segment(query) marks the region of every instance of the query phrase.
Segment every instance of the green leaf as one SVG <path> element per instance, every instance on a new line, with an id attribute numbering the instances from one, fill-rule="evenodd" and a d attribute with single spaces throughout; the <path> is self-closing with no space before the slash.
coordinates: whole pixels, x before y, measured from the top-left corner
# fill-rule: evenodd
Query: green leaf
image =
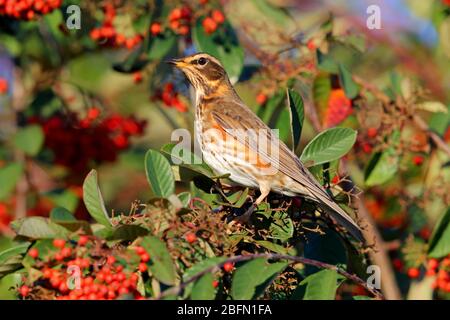
<path id="1" fill-rule="evenodd" d="M 22 175 L 23 171 L 23 165 L 19 163 L 12 163 L 0 168 L 0 201 L 8 198 Z"/>
<path id="2" fill-rule="evenodd" d="M 147 55 L 150 60 L 159 60 L 163 58 L 171 51 L 176 47 L 177 43 L 177 36 L 170 30 L 167 27 L 164 33 L 153 37 L 151 37 L 147 51 Z"/>
<path id="3" fill-rule="evenodd" d="M 291 17 L 287 11 L 273 5 L 265 0 L 252 0 L 255 7 L 269 20 L 281 26 L 288 27 L 292 21 Z"/>
<path id="4" fill-rule="evenodd" d="M 214 278 L 212 274 L 211 273 L 207 273 L 204 275 L 198 280 L 195 283 L 192 290 L 191 297 L 192 300 L 213 300 L 215 297 L 215 293 L 216 295 L 215 289 L 213 285 Z"/>
<path id="5" fill-rule="evenodd" d="M 339 78 L 342 85 L 344 89 L 346 97 L 350 99 L 351 99 L 355 98 L 358 94 L 359 92 L 359 88 L 357 84 L 353 81 L 351 73 L 349 72 L 343 64 L 339 64 Z"/>
<path id="6" fill-rule="evenodd" d="M 324 131 L 320 133 L 311 141 L 308 144 L 305 148 L 300 158 L 303 163 L 312 162 L 314 166 L 338 159 L 346 154 L 352 147 L 356 140 L 357 132 L 349 128 L 344 128 L 336 127 Z"/>
<path id="7" fill-rule="evenodd" d="M 134 241 L 136 238 L 147 235 L 150 231 L 138 225 L 119 225 L 113 229 L 111 235 L 108 236 L 108 240 L 121 240 Z"/>
<path id="8" fill-rule="evenodd" d="M 245 263 L 242 266 L 238 267 L 233 276 L 231 291 L 231 295 L 234 300 L 245 300 L 252 299 L 255 295 L 257 286 L 262 284 L 269 285 L 265 282 L 269 280 L 271 281 L 281 272 L 285 269 L 288 264 L 287 262 L 268 263 L 266 259 L 261 258 L 255 259 Z"/>
<path id="9" fill-rule="evenodd" d="M 445 213 L 440 219 L 435 226 L 431 236 L 429 244 L 428 255 L 433 258 L 442 258 L 446 256 L 450 253 L 450 208 Z"/>
<path id="10" fill-rule="evenodd" d="M 325 269 L 311 275 L 306 278 L 301 282 L 296 290 L 297 291 L 294 295 L 300 294 L 304 300 L 334 300 L 336 295 L 338 275 L 336 271 L 332 270 Z"/>
<path id="11" fill-rule="evenodd" d="M 338 69 L 338 65 L 330 54 L 325 54 L 323 53 L 319 50 L 317 50 L 318 69 L 328 72 L 333 73 L 337 73 L 339 68 Z"/>
<path id="12" fill-rule="evenodd" d="M 155 150 L 149 149 L 145 156 L 145 169 L 148 181 L 152 189 L 154 195 L 158 197 L 166 198 L 175 193 L 175 179 L 169 162 L 162 154 Z"/>
<path id="13" fill-rule="evenodd" d="M 228 74 L 229 77 L 232 83 L 237 81 L 243 68 L 244 60 L 244 50 L 240 45 L 237 37 L 230 23 L 226 20 L 217 31 L 211 34 L 206 34 L 202 24 L 203 18 L 199 18 L 192 31 L 192 35 L 196 48 L 200 51 L 210 54 L 220 60 Z"/>
<path id="14" fill-rule="evenodd" d="M 175 267 L 172 260 L 171 256 L 164 242 L 158 238 L 153 236 L 148 236 L 142 239 L 141 245 L 146 249 L 149 254 L 151 258 L 149 269 L 156 279 L 163 283 L 167 285 L 174 285 L 176 282 L 176 276 Z"/>
<path id="15" fill-rule="evenodd" d="M 71 222 L 76 221 L 76 219 L 71 212 L 64 208 L 60 207 L 55 207 L 50 213 L 50 219 L 54 222 L 56 223 L 61 222 Z"/>
<path id="16" fill-rule="evenodd" d="M 304 105 L 303 100 L 300 94 L 293 90 L 287 89 L 287 94 L 290 118 L 293 148 L 292 148 L 294 152 L 296 150 L 300 142 L 301 135 L 304 119 Z"/>
<path id="17" fill-rule="evenodd" d="M 91 170 L 85 179 L 83 185 L 83 200 L 86 207 L 90 215 L 99 223 L 103 225 L 108 228 L 112 226 L 107 212 L 105 206 L 103 198 L 98 185 L 98 179 L 96 170 Z"/>
<path id="18" fill-rule="evenodd" d="M 42 147 L 44 142 L 44 133 L 39 125 L 30 125 L 20 129 L 16 134 L 14 138 L 14 142 L 16 147 L 21 150 L 25 152 L 28 156 L 34 156 L 38 154 Z"/>
<path id="19" fill-rule="evenodd" d="M 31 244 L 27 242 L 13 247 L 6 250 L 0 252 L 0 279 L 6 275 L 15 271 L 22 268 L 22 260 L 24 255 L 27 251 L 30 245 Z"/>
<path id="20" fill-rule="evenodd" d="M 41 217 L 29 217 L 18 220 L 11 223 L 11 226 L 15 231 L 18 236 L 34 239 L 50 239 L 58 237 L 66 237 L 68 233 L 66 229 L 54 223 L 47 218 Z"/>
<path id="21" fill-rule="evenodd" d="M 377 185 L 381 185 L 387 182 L 395 176 L 398 170 L 399 163 L 399 159 L 395 152 L 394 148 L 390 148 L 381 153 L 380 152 L 373 155 L 365 171 L 365 184 L 369 187 Z"/>

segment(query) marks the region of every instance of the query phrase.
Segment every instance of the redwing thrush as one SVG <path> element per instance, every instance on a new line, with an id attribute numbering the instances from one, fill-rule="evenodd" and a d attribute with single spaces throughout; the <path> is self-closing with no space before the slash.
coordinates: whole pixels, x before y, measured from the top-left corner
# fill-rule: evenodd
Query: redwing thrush
<path id="1" fill-rule="evenodd" d="M 200 53 L 169 61 L 184 72 L 195 90 L 195 134 L 200 146 L 205 162 L 220 175 L 230 174 L 229 179 L 241 185 L 259 189 L 261 194 L 254 203 L 254 207 L 265 199 L 270 191 L 289 196 L 301 196 L 316 203 L 356 238 L 363 241 L 360 228 L 344 210 L 337 205 L 325 190 L 304 166 L 298 158 L 283 142 L 279 140 L 275 133 L 244 104 L 235 91 L 222 65 L 216 58 L 204 53 Z"/>

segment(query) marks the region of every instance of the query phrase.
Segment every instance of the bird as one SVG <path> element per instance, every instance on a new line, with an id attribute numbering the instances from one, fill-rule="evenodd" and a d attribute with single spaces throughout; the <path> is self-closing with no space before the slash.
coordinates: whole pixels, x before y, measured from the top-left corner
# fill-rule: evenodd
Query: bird
<path id="1" fill-rule="evenodd" d="M 315 203 L 333 219 L 359 241 L 364 242 L 361 229 L 355 221 L 338 205 L 293 152 L 241 99 L 235 90 L 221 62 L 210 54 L 201 52 L 191 55 L 166 61 L 183 72 L 193 88 L 195 95 L 194 100 L 195 108 L 194 133 L 199 145 L 204 160 L 218 175 L 228 175 L 229 179 L 236 184 L 251 188 L 259 189 L 260 194 L 245 215 L 247 216 L 272 192 L 290 197 L 302 197 Z"/>

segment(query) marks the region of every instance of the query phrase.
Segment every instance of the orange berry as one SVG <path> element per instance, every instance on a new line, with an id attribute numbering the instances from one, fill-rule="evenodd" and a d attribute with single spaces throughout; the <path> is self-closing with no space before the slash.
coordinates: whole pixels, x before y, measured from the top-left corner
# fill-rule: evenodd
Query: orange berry
<path id="1" fill-rule="evenodd" d="M 66 242 L 64 239 L 54 239 L 53 241 L 53 245 L 54 247 L 62 249 L 65 246 Z"/>
<path id="2" fill-rule="evenodd" d="M 207 34 L 210 34 L 214 32 L 217 28 L 217 22 L 210 17 L 206 17 L 203 21 L 202 24 L 204 29 Z"/>
<path id="3" fill-rule="evenodd" d="M 437 268 L 439 265 L 439 261 L 436 259 L 430 259 L 427 264 L 427 268 L 433 270 L 437 269 Z"/>
<path id="4" fill-rule="evenodd" d="M 262 105 L 266 103 L 267 99 L 267 95 L 263 94 L 265 93 L 260 93 L 256 96 L 256 100 L 259 105 Z"/>
<path id="5" fill-rule="evenodd" d="M 81 237 L 80 235 L 78 242 L 77 242 L 79 246 L 84 246 L 88 243 L 89 239 L 89 237 L 84 235 L 82 235 Z"/>
<path id="6" fill-rule="evenodd" d="M 373 138 L 376 137 L 377 133 L 377 129 L 375 128 L 369 128 L 367 131 L 367 135 L 369 138 Z"/>
<path id="7" fill-rule="evenodd" d="M 28 255 L 34 259 L 38 258 L 39 254 L 39 252 L 37 248 L 33 248 L 28 251 Z"/>
<path id="8" fill-rule="evenodd" d="M 138 267 L 139 271 L 143 273 L 143 272 L 147 271 L 147 267 L 148 268 L 146 263 L 142 262 L 141 262 Z"/>
<path id="9" fill-rule="evenodd" d="M 182 10 L 179 8 L 175 8 L 170 12 L 169 17 L 169 21 L 179 20 L 182 16 Z"/>
<path id="10" fill-rule="evenodd" d="M 135 84 L 142 82 L 143 78 L 143 76 L 141 72 L 139 71 L 135 72 L 133 75 L 133 79 L 134 83 L 137 83 Z"/>
<path id="11" fill-rule="evenodd" d="M 213 10 L 211 14 L 212 19 L 219 24 L 221 24 L 225 21 L 225 17 L 223 13 L 219 10 Z"/>
<path id="12" fill-rule="evenodd" d="M 162 28 L 161 24 L 156 22 L 157 23 L 152 23 L 151 28 L 150 26 L 150 30 L 151 34 L 155 36 L 161 33 L 162 32 Z"/>
<path id="13" fill-rule="evenodd" d="M 24 297 L 28 296 L 29 292 L 31 291 L 29 287 L 25 285 L 24 285 L 19 288 L 19 292 L 22 297 Z"/>
<path id="14" fill-rule="evenodd" d="M 420 274 L 420 272 L 418 268 L 412 267 L 414 268 L 409 268 L 407 272 L 408 277 L 412 279 L 418 278 Z"/>
<path id="15" fill-rule="evenodd" d="M 234 264 L 230 262 L 226 262 L 223 266 L 224 271 L 228 273 L 232 271 L 234 268 Z"/>
<path id="16" fill-rule="evenodd" d="M 6 79 L 2 78 L 0 78 L 0 94 L 3 94 L 7 92 L 8 90 L 8 83 Z"/>
<path id="17" fill-rule="evenodd" d="M 197 241 L 197 235 L 196 237 L 195 233 L 188 233 L 185 238 L 186 238 L 186 241 L 190 243 L 193 243 Z"/>

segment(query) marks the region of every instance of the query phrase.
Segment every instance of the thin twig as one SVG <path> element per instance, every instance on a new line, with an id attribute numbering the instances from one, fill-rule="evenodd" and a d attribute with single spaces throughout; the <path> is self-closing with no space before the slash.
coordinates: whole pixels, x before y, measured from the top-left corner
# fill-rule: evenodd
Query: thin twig
<path id="1" fill-rule="evenodd" d="M 377 299 L 384 300 L 384 296 L 377 290 L 371 287 L 363 280 L 357 276 L 346 271 L 334 265 L 302 257 L 279 254 L 257 254 L 241 255 L 230 258 L 218 264 L 205 269 L 180 284 L 161 293 L 156 299 L 160 299 L 172 295 L 177 295 L 188 285 L 202 277 L 204 275 L 213 272 L 226 263 L 233 263 L 246 261 L 259 258 L 262 258 L 274 260 L 288 260 L 293 261 L 290 263 L 302 263 L 308 265 L 314 266 L 319 268 L 333 270 L 345 277 L 364 287 L 368 291 L 372 293 Z"/>

